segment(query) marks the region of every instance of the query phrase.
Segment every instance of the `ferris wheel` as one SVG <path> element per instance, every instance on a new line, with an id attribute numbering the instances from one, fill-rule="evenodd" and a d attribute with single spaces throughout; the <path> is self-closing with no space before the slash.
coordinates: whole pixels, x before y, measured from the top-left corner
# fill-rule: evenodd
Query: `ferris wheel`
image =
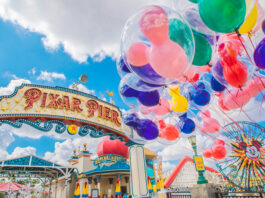
<path id="1" fill-rule="evenodd" d="M 262 190 L 265 183 L 265 130 L 260 125 L 250 122 L 236 122 L 226 125 L 223 130 L 221 134 L 227 137 L 229 141 L 225 144 L 230 147 L 227 157 L 222 160 L 218 161 L 216 165 L 221 174 L 236 187 L 249 191 Z"/>

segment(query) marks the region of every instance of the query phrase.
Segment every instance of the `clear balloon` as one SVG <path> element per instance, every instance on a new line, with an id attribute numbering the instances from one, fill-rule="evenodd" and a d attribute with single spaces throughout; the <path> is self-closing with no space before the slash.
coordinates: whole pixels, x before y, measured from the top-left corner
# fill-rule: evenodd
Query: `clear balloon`
<path id="1" fill-rule="evenodd" d="M 194 54 L 194 43 L 192 31 L 183 19 L 179 13 L 169 8 L 156 6 L 150 6 L 143 9 L 130 18 L 129 19 L 126 24 L 122 35 L 121 46 L 121 53 L 126 54 L 126 60 L 130 70 L 138 76 L 142 80 L 145 82 L 158 85 L 163 85 L 171 83 L 175 81 L 190 67 Z M 170 39 L 174 33 L 173 39 L 175 40 Z"/>
<path id="2" fill-rule="evenodd" d="M 195 83 L 190 84 L 187 88 L 186 90 L 188 93 L 190 97 L 190 103 L 191 103 L 190 107 L 193 109 L 197 110 L 207 106 L 210 102 L 212 97 L 212 94 L 210 86 L 208 82 L 200 80 Z"/>
<path id="3" fill-rule="evenodd" d="M 160 85 L 156 85 L 148 83 L 145 82 L 139 79 L 138 76 L 137 76 L 133 73 L 129 73 L 127 74 L 123 77 L 123 78 L 126 83 L 127 84 L 132 88 L 136 90 L 146 92 L 156 90 L 161 88 L 161 86 Z"/>
<path id="4" fill-rule="evenodd" d="M 243 87 L 247 82 L 253 75 L 254 70 L 254 66 L 251 62 L 249 55 L 252 50 L 244 43 L 244 41 L 240 42 L 239 39 L 233 39 L 238 37 L 232 35 L 229 37 L 221 38 L 218 44 L 218 53 L 219 57 L 214 59 L 212 69 L 212 73 L 215 79 L 228 88 L 230 86 L 238 88 Z"/>
<path id="5" fill-rule="evenodd" d="M 121 78 L 127 74 L 132 72 L 130 71 L 125 63 L 125 62 L 122 56 L 119 58 L 118 57 L 116 64 L 118 73 Z"/>

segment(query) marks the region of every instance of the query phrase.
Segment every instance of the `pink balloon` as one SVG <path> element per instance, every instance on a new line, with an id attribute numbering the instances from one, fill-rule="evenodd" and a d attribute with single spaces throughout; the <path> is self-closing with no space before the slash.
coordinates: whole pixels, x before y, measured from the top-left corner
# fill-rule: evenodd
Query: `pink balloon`
<path id="1" fill-rule="evenodd" d="M 148 107 L 141 105 L 140 110 L 142 114 L 146 115 L 151 113 L 155 113 L 155 114 L 160 116 L 165 115 L 171 111 L 170 108 L 170 104 L 167 99 L 163 98 L 161 98 L 159 104 L 155 105 L 157 106 L 152 107 Z"/>
<path id="2" fill-rule="evenodd" d="M 184 50 L 180 47 L 180 45 L 172 41 L 168 38 L 168 40 L 161 45 L 151 45 L 149 56 L 150 63 L 153 69 L 160 75 L 166 78 L 174 78 L 176 79 L 182 76 L 186 69 L 187 69 L 188 63 L 187 57 Z"/>
<path id="3" fill-rule="evenodd" d="M 214 144 L 216 145 L 220 145 L 225 146 L 225 142 L 223 140 L 219 139 L 217 139 Z"/>
<path id="4" fill-rule="evenodd" d="M 211 119 L 211 115 L 209 111 L 207 110 L 203 111 L 201 113 L 203 121 L 201 126 L 200 129 L 203 133 L 214 133 L 218 132 L 220 128 L 220 124 L 219 123 L 216 119 L 212 118 Z"/>
<path id="5" fill-rule="evenodd" d="M 168 40 L 169 24 L 167 13 L 161 8 L 157 6 L 153 6 L 148 8 L 144 11 L 140 17 L 139 24 L 142 33 L 154 44 L 159 45 L 163 43 Z"/>
<path id="6" fill-rule="evenodd" d="M 147 56 L 148 47 L 145 44 L 138 42 L 134 43 L 133 43 L 129 48 L 126 55 L 127 57 L 127 59 L 131 65 L 140 67 L 146 65 L 148 63 Z"/>
<path id="7" fill-rule="evenodd" d="M 265 89 L 265 78 L 263 77 L 257 77 L 259 76 L 255 77 L 248 82 L 246 86 L 240 89 L 233 89 L 227 93 L 223 93 L 219 98 L 219 106 L 224 110 L 230 110 L 234 109 L 241 108 L 248 103 L 250 99 L 254 97 L 259 93 Z"/>
<path id="8" fill-rule="evenodd" d="M 127 52 L 127 58 L 130 64 L 136 66 L 142 66 L 149 63 L 156 73 L 165 78 L 177 79 L 181 77 L 186 70 L 188 66 L 188 61 L 187 56 L 185 52 L 180 45 L 170 40 L 169 35 L 169 23 L 168 19 L 167 14 L 163 9 L 157 6 L 153 6 L 148 8 L 144 11 L 140 17 L 139 22 L 140 29 L 143 34 L 148 38 L 152 45 L 148 48 L 146 45 L 137 43 L 132 44 Z"/>
<path id="9" fill-rule="evenodd" d="M 153 108 L 153 112 L 157 115 L 164 115 L 170 112 L 171 111 L 170 108 L 170 104 L 167 99 L 163 98 L 161 98 L 160 101 L 160 103 L 154 107 Z"/>

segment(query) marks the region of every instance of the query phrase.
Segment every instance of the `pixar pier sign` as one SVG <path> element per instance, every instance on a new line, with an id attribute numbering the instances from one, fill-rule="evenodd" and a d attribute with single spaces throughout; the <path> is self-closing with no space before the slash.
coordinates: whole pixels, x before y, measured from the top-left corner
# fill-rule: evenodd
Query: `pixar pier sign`
<path id="1" fill-rule="evenodd" d="M 36 118 L 43 119 L 56 118 L 70 123 L 80 122 L 83 124 L 88 124 L 108 129 L 114 132 L 122 133 L 121 122 L 121 113 L 118 107 L 101 100 L 94 96 L 85 93 L 70 89 L 59 87 L 51 87 L 38 85 L 22 84 L 21 86 L 16 88 L 13 94 L 6 96 L 0 96 L 0 119 L 28 118 Z"/>

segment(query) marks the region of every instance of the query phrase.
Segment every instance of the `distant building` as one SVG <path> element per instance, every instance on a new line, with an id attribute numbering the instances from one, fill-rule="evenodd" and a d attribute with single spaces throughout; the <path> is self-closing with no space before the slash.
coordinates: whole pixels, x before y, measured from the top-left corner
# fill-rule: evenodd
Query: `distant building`
<path id="1" fill-rule="evenodd" d="M 58 181 L 54 180 L 52 181 L 51 186 L 52 197 L 63 197 L 64 189 L 67 188 L 66 192 L 68 193 L 67 197 L 107 197 L 114 197 L 118 195 L 122 195 L 131 194 L 130 187 L 130 166 L 128 156 L 128 147 L 118 140 L 110 140 L 107 136 L 98 146 L 97 151 L 98 157 L 95 159 L 91 159 L 91 153 L 87 149 L 85 144 L 83 148 L 79 153 L 75 151 L 69 162 L 70 165 L 77 168 L 66 183 L 64 178 L 59 178 Z M 145 148 L 145 153 L 147 168 L 147 175 L 154 183 L 155 179 L 155 174 L 154 161 L 158 155 Z M 47 184 L 45 189 L 49 188 L 49 184 Z"/>
<path id="2" fill-rule="evenodd" d="M 192 158 L 185 156 L 179 163 L 168 177 L 164 183 L 164 187 L 167 188 L 174 188 L 187 187 L 191 187 L 196 184 L 197 184 L 198 177 L 198 173 L 196 172 L 194 162 Z M 207 179 L 209 183 L 217 184 L 217 185 L 222 183 L 222 177 L 220 173 L 212 168 L 206 166 L 205 168 L 206 170 L 204 174 L 205 178 Z"/>

